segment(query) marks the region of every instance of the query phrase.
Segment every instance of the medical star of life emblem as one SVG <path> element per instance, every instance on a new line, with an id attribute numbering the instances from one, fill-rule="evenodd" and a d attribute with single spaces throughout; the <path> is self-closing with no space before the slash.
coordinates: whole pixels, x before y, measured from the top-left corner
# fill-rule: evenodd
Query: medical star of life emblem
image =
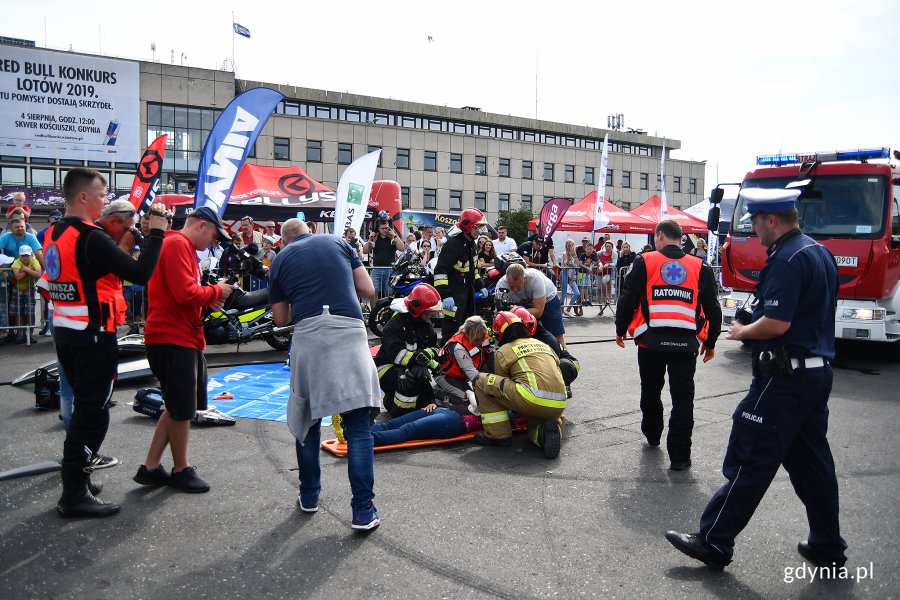
<path id="1" fill-rule="evenodd" d="M 662 265 L 660 272 L 661 277 L 667 284 L 674 285 L 679 285 L 685 282 L 687 278 L 687 272 L 684 266 L 679 261 L 671 260 L 673 261 L 668 261 Z"/>
<path id="2" fill-rule="evenodd" d="M 49 280 L 54 281 L 60 276 L 61 270 L 61 266 L 58 246 L 54 243 L 49 245 L 44 257 L 45 261 L 46 272 Z"/>

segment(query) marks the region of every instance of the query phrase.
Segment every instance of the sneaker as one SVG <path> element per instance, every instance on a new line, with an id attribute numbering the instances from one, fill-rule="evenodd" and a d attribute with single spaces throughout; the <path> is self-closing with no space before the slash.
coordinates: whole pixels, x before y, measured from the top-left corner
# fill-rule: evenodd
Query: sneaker
<path id="1" fill-rule="evenodd" d="M 133 479 L 137 484 L 148 486 L 161 486 L 169 483 L 170 477 L 165 468 L 160 465 L 152 470 L 148 469 L 145 465 L 142 464 Z"/>
<path id="2" fill-rule="evenodd" d="M 119 460 L 114 457 L 99 455 L 99 454 L 93 456 L 90 463 L 92 470 L 107 468 L 115 466 L 119 464 Z"/>
<path id="3" fill-rule="evenodd" d="M 188 493 L 204 493 L 210 491 L 210 486 L 196 475 L 196 469 L 190 466 L 176 473 L 173 468 L 168 484 L 169 486 L 181 491 Z"/>
<path id="4" fill-rule="evenodd" d="M 374 503 L 370 502 L 367 508 L 363 509 L 354 509 L 353 513 L 351 526 L 354 530 L 367 532 L 376 529 L 380 524 L 380 517 Z"/>
<path id="5" fill-rule="evenodd" d="M 303 513 L 316 513 L 318 510 L 318 496 L 316 495 L 298 493 L 297 502 L 298 506 Z"/>
<path id="6" fill-rule="evenodd" d="M 558 457 L 561 446 L 561 429 L 557 419 L 548 419 L 543 422 L 539 436 L 539 440 L 544 456 L 549 459 L 554 459 Z"/>

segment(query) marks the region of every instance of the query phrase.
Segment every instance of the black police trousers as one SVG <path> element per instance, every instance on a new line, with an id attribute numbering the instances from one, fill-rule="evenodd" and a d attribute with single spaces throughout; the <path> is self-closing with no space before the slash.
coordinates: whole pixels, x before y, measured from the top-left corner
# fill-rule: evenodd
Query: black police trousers
<path id="1" fill-rule="evenodd" d="M 664 429 L 661 393 L 665 382 L 665 376 L 668 371 L 670 393 L 672 402 L 667 439 L 667 450 L 672 462 L 690 459 L 691 439 L 693 424 L 694 376 L 696 368 L 697 354 L 686 352 L 664 352 L 638 347 L 638 363 L 641 382 L 640 406 L 642 413 L 641 430 L 650 442 L 658 442 Z"/>
<path id="2" fill-rule="evenodd" d="M 781 465 L 785 468 L 796 493 L 805 506 L 810 529 L 808 541 L 822 556 L 840 556 L 848 546 L 840 535 L 838 489 L 833 458 L 826 437 L 828 422 L 828 400 L 832 385 L 832 371 L 830 366 L 795 371 L 793 375 L 768 378 L 754 378 L 747 395 L 739 404 L 733 415 L 733 425 L 722 469 L 728 482 L 713 495 L 700 520 L 700 536 L 728 556 L 732 556 L 735 538 L 748 523 Z"/>

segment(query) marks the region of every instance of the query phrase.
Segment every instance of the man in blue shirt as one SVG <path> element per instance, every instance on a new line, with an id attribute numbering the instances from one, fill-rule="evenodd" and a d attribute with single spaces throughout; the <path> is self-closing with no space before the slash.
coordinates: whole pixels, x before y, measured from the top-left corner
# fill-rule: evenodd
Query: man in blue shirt
<path id="1" fill-rule="evenodd" d="M 26 224 L 23 218 L 14 217 L 10 222 L 10 231 L 0 235 L 0 250 L 7 256 L 18 258 L 19 254 L 19 248 L 23 245 L 29 245 L 34 251 L 34 255 L 40 263 L 42 268 L 44 267 L 43 253 L 41 249 L 41 245 L 35 235 L 26 231 Z"/>
<path id="2" fill-rule="evenodd" d="M 733 414 L 733 426 L 722 468 L 728 482 L 716 492 L 701 516 L 698 534 L 666 533 L 666 538 L 679 550 L 719 571 L 731 562 L 735 538 L 748 523 L 781 465 L 788 473 L 795 492 L 805 506 L 810 529 L 808 539 L 798 544 L 798 552 L 813 565 L 840 568 L 845 564 L 847 544 L 840 535 L 838 489 L 833 458 L 826 436 L 828 425 L 828 400 L 832 385 L 831 361 L 834 357 L 834 320 L 839 282 L 835 260 L 829 251 L 799 230 L 795 205 L 799 190 L 749 188 L 739 193 L 746 203 L 754 231 L 767 250 L 768 258 L 760 273 L 752 323 L 747 326 L 733 320 L 727 337 L 751 343 L 753 352 L 753 379 L 747 394 Z"/>

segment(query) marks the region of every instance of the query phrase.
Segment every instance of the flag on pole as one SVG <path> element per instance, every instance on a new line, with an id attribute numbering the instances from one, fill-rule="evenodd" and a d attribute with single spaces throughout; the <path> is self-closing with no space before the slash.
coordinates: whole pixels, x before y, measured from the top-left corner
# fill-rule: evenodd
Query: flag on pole
<path id="1" fill-rule="evenodd" d="M 660 216 L 660 220 L 668 220 L 668 208 L 665 184 L 665 170 L 666 154 L 665 141 L 662 148 L 661 161 L 660 188 L 661 190 Z"/>
<path id="2" fill-rule="evenodd" d="M 162 134 L 146 150 L 138 165 L 130 193 L 129 199 L 140 217 L 149 210 L 159 189 L 159 185 L 164 159 L 167 134 Z"/>
<path id="3" fill-rule="evenodd" d="M 364 219 L 381 151 L 378 149 L 363 156 L 352 162 L 343 173 L 337 186 L 334 223 L 334 233 L 340 237 L 347 228 L 352 228 L 359 231 Z"/>
<path id="4" fill-rule="evenodd" d="M 233 29 L 234 33 L 249 39 L 251 36 L 249 29 L 242 25 L 237 23 L 233 23 Z"/>
<path id="5" fill-rule="evenodd" d="M 539 226 L 537 227 L 538 235 L 542 237 L 546 240 L 552 236 L 561 223 L 563 217 L 569 208 L 574 202 L 570 199 L 557 197 L 550 200 L 545 203 L 540 214 Z"/>
<path id="6" fill-rule="evenodd" d="M 605 203 L 605 189 L 608 167 L 608 132 L 604 138 L 600 167 L 597 196 L 594 219 L 594 231 L 606 226 L 610 220 L 604 209 Z"/>

